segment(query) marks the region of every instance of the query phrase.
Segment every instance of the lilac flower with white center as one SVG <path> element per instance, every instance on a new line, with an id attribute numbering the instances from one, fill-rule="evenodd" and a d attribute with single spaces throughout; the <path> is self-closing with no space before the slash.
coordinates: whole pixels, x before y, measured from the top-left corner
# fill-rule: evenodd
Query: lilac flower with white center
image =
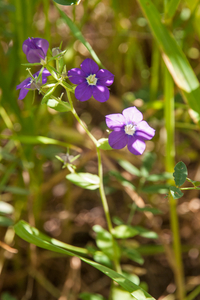
<path id="1" fill-rule="evenodd" d="M 87 58 L 80 65 L 81 69 L 77 68 L 74 68 L 68 71 L 68 76 L 70 81 L 74 84 L 78 85 L 75 90 L 75 97 L 81 101 L 85 101 L 89 99 L 93 96 L 96 100 L 100 102 L 104 102 L 108 100 L 110 95 L 109 90 L 106 86 L 110 86 L 114 80 L 114 75 L 107 70 L 103 69 L 99 69 L 98 65 L 91 59 Z"/>
<path id="2" fill-rule="evenodd" d="M 130 152 L 136 155 L 141 155 L 144 151 L 146 147 L 145 140 L 151 140 L 155 134 L 155 130 L 148 125 L 146 121 L 143 121 L 143 116 L 141 112 L 135 107 L 131 107 L 123 110 L 122 114 L 111 114 L 106 116 L 106 123 L 109 128 L 114 131 L 110 133 L 108 141 L 110 146 L 114 149 L 122 149 L 127 145 Z"/>
<path id="3" fill-rule="evenodd" d="M 17 99 L 21 100 L 25 98 L 27 94 L 30 89 L 33 90 L 37 89 L 39 90 L 41 86 L 47 82 L 47 77 L 51 75 L 49 71 L 46 69 L 44 69 L 41 76 L 39 80 L 37 80 L 37 78 L 39 75 L 40 71 L 39 71 L 34 74 L 33 75 L 34 79 L 30 77 L 26 79 L 18 85 L 17 84 L 16 90 L 21 89 L 20 91 L 19 98 Z"/>
<path id="4" fill-rule="evenodd" d="M 22 47 L 23 51 L 26 55 L 27 59 L 29 63 L 39 63 L 42 61 L 40 60 L 45 60 L 45 59 L 49 45 L 49 43 L 47 40 L 40 38 L 27 38 L 29 39 L 25 40 Z"/>

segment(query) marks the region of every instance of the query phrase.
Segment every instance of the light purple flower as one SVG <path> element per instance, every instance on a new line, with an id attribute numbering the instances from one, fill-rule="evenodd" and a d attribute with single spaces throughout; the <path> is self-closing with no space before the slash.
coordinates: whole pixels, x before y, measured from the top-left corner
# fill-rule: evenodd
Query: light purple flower
<path id="1" fill-rule="evenodd" d="M 106 116 L 106 123 L 109 128 L 114 131 L 110 133 L 108 141 L 110 146 L 114 149 L 122 149 L 127 145 L 130 152 L 136 155 L 140 155 L 145 151 L 146 146 L 144 141 L 152 139 L 155 134 L 155 130 L 148 125 L 146 121 L 143 121 L 143 116 L 141 112 L 135 107 L 131 107 L 123 110 L 122 114 L 111 114 Z"/>
<path id="2" fill-rule="evenodd" d="M 16 90 L 21 89 L 20 91 L 19 98 L 17 99 L 21 100 L 25 98 L 27 94 L 30 89 L 33 90 L 37 89 L 39 90 L 41 86 L 47 82 L 47 77 L 51 75 L 49 71 L 46 69 L 44 69 L 42 73 L 42 75 L 38 81 L 37 82 L 37 78 L 39 75 L 40 71 L 39 71 L 34 74 L 33 75 L 34 79 L 30 77 L 26 79 L 18 85 L 17 84 Z"/>
<path id="3" fill-rule="evenodd" d="M 108 100 L 110 95 L 109 90 L 106 86 L 110 86 L 114 80 L 114 75 L 107 70 L 103 69 L 99 69 L 98 65 L 91 59 L 87 58 L 81 63 L 80 68 L 74 68 L 68 71 L 68 76 L 70 81 L 74 84 L 78 85 L 75 90 L 75 97 L 81 101 L 85 101 L 89 99 L 93 96 L 96 100 L 100 102 L 104 102 Z"/>
<path id="4" fill-rule="evenodd" d="M 46 56 L 49 45 L 49 43 L 47 40 L 40 38 L 27 38 L 29 39 L 25 40 L 22 47 L 23 51 L 26 55 L 27 59 L 29 63 L 40 63 L 42 58 L 44 60 Z"/>

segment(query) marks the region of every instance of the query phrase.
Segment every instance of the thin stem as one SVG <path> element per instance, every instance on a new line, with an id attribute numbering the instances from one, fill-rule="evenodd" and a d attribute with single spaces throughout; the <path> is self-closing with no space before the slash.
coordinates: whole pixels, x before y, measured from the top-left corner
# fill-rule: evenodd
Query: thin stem
<path id="1" fill-rule="evenodd" d="M 69 102 L 71 106 L 71 111 L 74 116 L 79 123 L 83 128 L 87 134 L 91 139 L 94 143 L 97 148 L 98 143 L 94 136 L 91 134 L 85 125 L 79 117 L 76 112 L 73 106 L 72 100 L 71 97 L 70 92 L 66 90 L 67 91 L 67 95 Z"/>
<path id="2" fill-rule="evenodd" d="M 66 89 L 68 99 L 71 106 L 71 110 L 74 116 L 79 123 L 94 143 L 96 148 L 97 155 L 98 161 L 98 173 L 100 182 L 99 187 L 99 191 L 104 211 L 108 227 L 108 229 L 112 237 L 113 251 L 114 255 L 113 260 L 115 267 L 116 271 L 121 274 L 121 269 L 118 257 L 118 251 L 116 242 L 113 236 L 113 228 L 110 216 L 108 204 L 105 194 L 103 183 L 103 170 L 101 156 L 100 150 L 98 147 L 98 142 L 94 137 L 89 131 L 85 125 L 79 117 L 74 109 L 71 97 L 70 92 Z"/>
<path id="3" fill-rule="evenodd" d="M 100 193 L 101 198 L 103 207 L 107 222 L 109 231 L 112 236 L 113 251 L 114 253 L 113 261 L 115 266 L 115 268 L 118 273 L 121 273 L 121 269 L 119 261 L 118 256 L 117 246 L 115 240 L 113 236 L 113 229 L 109 211 L 109 209 L 107 201 L 105 194 L 103 183 L 103 171 L 101 158 L 100 149 L 96 146 L 97 155 L 98 159 L 98 173 L 100 181 L 99 191 Z"/>
<path id="4" fill-rule="evenodd" d="M 175 147 L 174 140 L 175 142 L 174 133 L 175 124 L 174 117 L 174 86 L 172 78 L 167 68 L 165 66 L 165 80 L 164 84 L 165 90 L 165 116 L 167 136 L 166 147 L 166 155 L 165 164 L 167 172 L 173 173 L 173 169 L 175 164 Z M 176 285 L 177 285 L 177 295 L 179 300 L 183 300 L 185 295 L 184 286 L 184 277 L 182 260 L 181 253 L 181 245 L 179 231 L 179 225 L 177 211 L 177 201 L 171 196 L 169 196 L 170 216 L 171 224 L 171 228 L 173 236 L 173 246 L 175 258 L 176 265 L 174 269 Z"/>

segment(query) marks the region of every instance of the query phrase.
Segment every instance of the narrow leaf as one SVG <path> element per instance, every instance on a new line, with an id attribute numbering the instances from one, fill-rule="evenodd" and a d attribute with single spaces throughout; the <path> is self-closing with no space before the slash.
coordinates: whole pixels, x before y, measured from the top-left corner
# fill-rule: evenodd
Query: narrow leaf
<path id="1" fill-rule="evenodd" d="M 61 247 L 56 246 L 51 243 L 51 238 L 47 237 L 44 234 L 42 240 L 38 235 L 39 231 L 36 228 L 32 227 L 27 223 L 23 221 L 19 221 L 14 227 L 15 233 L 26 241 L 44 249 L 63 254 L 71 256 L 76 256 L 80 258 L 81 260 L 85 262 L 104 273 L 106 275 L 115 281 L 126 290 L 134 297 L 138 300 L 156 300 L 140 287 L 136 285 L 132 282 L 123 276 L 124 275 L 119 274 L 113 270 L 99 264 L 90 260 L 79 255 L 74 254 L 74 253 L 61 248 Z"/>
<path id="2" fill-rule="evenodd" d="M 61 5 L 69 6 L 79 4 L 81 0 L 52 0 L 55 2 Z"/>
<path id="3" fill-rule="evenodd" d="M 99 177 L 96 175 L 95 175 L 88 173 L 71 173 L 73 174 L 68 174 L 66 177 L 67 179 L 76 185 L 85 189 L 94 190 L 98 188 L 99 188 L 99 182 L 100 184 Z"/>
<path id="4" fill-rule="evenodd" d="M 120 166 L 130 173 L 130 174 L 134 175 L 139 176 L 141 175 L 140 170 L 139 170 L 133 165 L 129 162 L 125 160 L 119 160 L 118 162 Z"/>
<path id="5" fill-rule="evenodd" d="M 137 231 L 134 227 L 127 225 L 118 225 L 120 226 L 116 226 L 113 231 L 113 234 L 115 238 L 124 239 L 128 238 L 133 237 L 139 233 L 138 230 Z"/>
<path id="6" fill-rule="evenodd" d="M 47 106 L 59 112 L 67 112 L 71 110 L 70 104 L 66 102 L 61 103 L 57 101 L 54 99 L 49 99 L 47 102 Z"/>
<path id="7" fill-rule="evenodd" d="M 200 118 L 200 107 L 199 103 L 200 95 L 200 87 L 199 82 L 186 57 L 180 48 L 172 35 L 168 30 L 166 26 L 162 23 L 160 14 L 157 9 L 150 0 L 138 0 L 138 4 L 139 3 L 148 21 L 153 34 L 163 54 L 163 58 L 168 69 L 177 85 L 181 90 L 185 98 L 190 106 L 196 113 L 195 117 L 199 122 Z"/>
<path id="8" fill-rule="evenodd" d="M 180 2 L 180 0 L 172 0 L 168 1 L 168 2 L 166 6 L 165 15 L 166 13 L 167 18 L 171 19 L 174 15 L 178 6 Z"/>
<path id="9" fill-rule="evenodd" d="M 60 13 L 60 14 L 69 27 L 73 34 L 76 38 L 77 39 L 85 46 L 91 55 L 98 65 L 104 68 L 104 67 L 99 59 L 97 55 L 89 43 L 87 42 L 78 28 L 73 22 L 63 11 L 58 8 L 57 8 Z"/>
<path id="10" fill-rule="evenodd" d="M 157 233 L 153 231 L 147 229 L 141 226 L 135 226 L 133 227 L 137 230 L 139 235 L 143 237 L 148 238 L 157 239 L 158 237 Z"/>

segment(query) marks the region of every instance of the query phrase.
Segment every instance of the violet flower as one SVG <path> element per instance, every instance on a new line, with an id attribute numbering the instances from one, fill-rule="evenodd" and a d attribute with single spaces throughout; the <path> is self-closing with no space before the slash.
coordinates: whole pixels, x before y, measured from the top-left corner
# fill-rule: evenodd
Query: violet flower
<path id="1" fill-rule="evenodd" d="M 45 60 L 45 59 L 49 45 L 49 43 L 47 40 L 40 38 L 27 38 L 29 39 L 25 40 L 22 47 L 23 51 L 26 55 L 27 59 L 29 63 L 39 63 L 42 61 L 40 60 Z"/>
<path id="2" fill-rule="evenodd" d="M 103 69 L 99 69 L 98 65 L 91 59 L 87 58 L 80 65 L 81 69 L 77 68 L 74 68 L 68 71 L 69 80 L 74 84 L 78 85 L 75 90 L 75 97 L 81 101 L 85 101 L 89 99 L 93 96 L 96 100 L 100 102 L 104 102 L 108 100 L 110 94 L 107 86 L 109 86 L 113 83 L 114 79 L 114 75 L 107 70 Z"/>
<path id="3" fill-rule="evenodd" d="M 41 76 L 39 80 L 37 80 L 37 78 L 39 75 L 40 71 L 39 71 L 34 74 L 33 75 L 34 79 L 30 77 L 26 79 L 18 85 L 17 84 L 16 90 L 20 89 L 19 100 L 21 100 L 25 98 L 27 94 L 30 89 L 33 90 L 37 89 L 39 90 L 41 86 L 47 82 L 47 77 L 51 75 L 49 71 L 46 69 L 44 69 Z"/>
<path id="4" fill-rule="evenodd" d="M 106 116 L 106 123 L 109 128 L 113 130 L 110 134 L 108 141 L 110 146 L 114 149 L 122 149 L 127 145 L 130 152 L 136 155 L 141 155 L 144 151 L 146 147 L 145 140 L 150 140 L 155 134 L 155 130 L 148 125 L 146 121 L 143 121 L 143 116 L 141 112 L 135 107 L 131 107 L 123 110 L 122 114 L 111 114 Z"/>

